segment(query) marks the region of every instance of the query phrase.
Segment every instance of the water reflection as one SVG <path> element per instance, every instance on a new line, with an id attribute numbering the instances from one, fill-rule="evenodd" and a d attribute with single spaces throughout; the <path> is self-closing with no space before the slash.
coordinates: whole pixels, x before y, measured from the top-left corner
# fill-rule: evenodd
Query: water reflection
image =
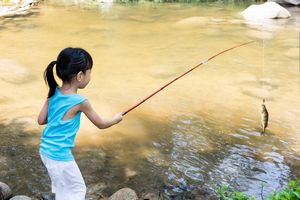
<path id="1" fill-rule="evenodd" d="M 275 138 L 262 136 L 250 127 L 238 129 L 235 133 L 230 134 L 233 130 L 226 130 L 226 126 L 222 126 L 222 130 L 207 121 L 195 116 L 191 118 L 186 116 L 180 116 L 178 121 L 174 121 L 175 126 L 172 132 L 171 141 L 172 145 L 166 145 L 172 148 L 161 158 L 148 160 L 156 165 L 163 166 L 159 163 L 163 161 L 168 163 L 165 168 L 165 182 L 166 188 L 164 191 L 167 196 L 180 196 L 184 192 L 190 191 L 205 183 L 211 186 L 223 184 L 229 184 L 249 194 L 260 197 L 262 184 L 264 184 L 264 195 L 271 193 L 274 189 L 280 188 L 290 175 L 290 169 L 284 162 L 284 157 L 280 151 L 285 148 L 280 142 L 276 142 Z M 166 141 L 161 141 L 161 143 L 156 142 L 152 144 L 157 148 L 161 148 Z M 275 145 L 273 146 L 268 145 L 265 140 Z"/>

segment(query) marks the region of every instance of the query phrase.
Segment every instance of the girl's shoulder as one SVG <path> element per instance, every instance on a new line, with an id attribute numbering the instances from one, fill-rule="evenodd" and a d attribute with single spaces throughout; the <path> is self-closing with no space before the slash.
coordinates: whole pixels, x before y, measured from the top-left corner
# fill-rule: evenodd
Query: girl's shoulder
<path id="1" fill-rule="evenodd" d="M 56 89 L 55 94 L 50 98 L 50 102 L 54 103 L 65 104 L 78 104 L 84 102 L 87 98 L 84 96 L 80 94 L 75 93 L 73 94 L 62 94 L 58 87 Z"/>

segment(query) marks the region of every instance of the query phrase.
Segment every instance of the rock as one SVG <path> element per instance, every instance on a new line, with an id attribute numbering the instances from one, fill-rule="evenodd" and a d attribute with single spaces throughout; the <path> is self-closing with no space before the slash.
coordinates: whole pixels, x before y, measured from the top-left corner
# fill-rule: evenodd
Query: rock
<path id="1" fill-rule="evenodd" d="M 267 0 L 270 2 L 275 2 L 279 4 L 286 4 L 297 5 L 295 6 L 300 5 L 300 0 Z"/>
<path id="2" fill-rule="evenodd" d="M 9 200 L 33 200 L 31 198 L 23 195 L 18 195 L 16 196 L 15 196 Z"/>
<path id="3" fill-rule="evenodd" d="M 12 198 L 12 192 L 8 185 L 2 182 L 0 182 L 0 197 L 2 197 L 3 195 L 4 200 L 6 200 L 10 198 L 11 196 Z"/>
<path id="4" fill-rule="evenodd" d="M 146 200 L 160 200 L 160 198 L 158 194 L 153 193 L 149 193 L 147 194 L 141 199 Z"/>
<path id="5" fill-rule="evenodd" d="M 19 0 L 19 2 L 16 2 L 16 4 L 12 6 L 8 6 L 2 7 L 0 9 L 0 17 L 10 17 L 22 15 L 27 15 L 29 13 L 29 9 L 34 6 L 36 6 L 38 5 L 38 1 L 34 0 L 24 0 L 26 1 Z"/>
<path id="6" fill-rule="evenodd" d="M 17 62 L 13 60 L 5 59 L 0 59 L 0 80 L 2 80 L 6 82 L 12 83 L 14 84 L 23 83 L 29 79 L 29 73 L 26 68 Z"/>
<path id="7" fill-rule="evenodd" d="M 241 13 L 245 19 L 253 20 L 258 19 L 272 19 L 287 18 L 291 17 L 291 15 L 288 10 L 284 8 L 278 4 L 274 2 L 266 2 L 266 3 L 259 5 L 252 5 L 250 6 Z"/>
<path id="8" fill-rule="evenodd" d="M 110 200 L 138 200 L 137 193 L 136 195 L 135 191 L 129 188 L 125 188 L 121 189 L 114 193 L 109 199 Z"/>
<path id="9" fill-rule="evenodd" d="M 191 17 L 183 19 L 177 22 L 176 22 L 175 26 L 183 27 L 188 26 L 199 26 L 207 24 L 209 21 L 210 20 L 206 17 L 205 17 L 193 16 L 195 17 Z"/>

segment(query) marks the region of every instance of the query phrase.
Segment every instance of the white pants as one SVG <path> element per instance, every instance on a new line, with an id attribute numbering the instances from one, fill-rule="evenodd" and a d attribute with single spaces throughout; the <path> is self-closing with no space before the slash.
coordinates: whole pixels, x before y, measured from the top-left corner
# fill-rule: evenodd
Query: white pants
<path id="1" fill-rule="evenodd" d="M 47 169 L 49 175 L 51 180 L 52 189 L 52 193 L 55 193 L 55 200 L 85 200 L 86 188 L 85 183 L 82 176 L 80 171 L 75 161 L 59 161 L 53 160 L 43 155 L 40 155 L 43 163 Z"/>

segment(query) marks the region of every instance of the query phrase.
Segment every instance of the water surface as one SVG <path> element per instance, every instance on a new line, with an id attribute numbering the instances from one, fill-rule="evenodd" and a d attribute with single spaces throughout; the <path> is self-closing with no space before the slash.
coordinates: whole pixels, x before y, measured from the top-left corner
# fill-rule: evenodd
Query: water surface
<path id="1" fill-rule="evenodd" d="M 178 81 L 126 116 L 121 124 L 106 130 L 97 130 L 84 116 L 76 143 L 75 156 L 89 189 L 100 183 L 104 185 L 103 193 L 109 195 L 119 188 L 127 186 L 137 191 L 139 195 L 153 191 L 159 191 L 167 198 L 180 198 L 191 191 L 206 184 L 212 187 L 216 184 L 227 183 L 251 195 L 260 196 L 261 184 L 265 184 L 265 195 L 285 185 L 289 178 L 299 177 L 299 173 L 300 129 L 299 117 L 300 113 L 299 36 L 299 8 L 289 8 L 293 16 L 287 20 L 271 21 L 266 24 L 250 25 L 243 20 L 239 14 L 246 6 L 196 4 L 116 4 L 104 9 L 87 6 L 45 2 L 27 16 L 8 18 L 2 18 L 0 22 L 1 55 L 0 60 L 0 82 L 1 86 L 0 107 L 1 130 L 0 179 L 12 186 L 16 193 L 31 194 L 49 190 L 49 181 L 45 170 L 39 161 L 38 148 L 41 128 L 36 124 L 35 120 L 47 94 L 47 89 L 42 78 L 43 72 L 48 63 L 55 59 L 60 50 L 68 46 L 84 48 L 90 52 L 94 60 L 92 80 L 86 89 L 79 92 L 87 97 L 101 116 L 108 118 L 117 112 L 124 111 L 138 101 L 188 69 L 222 50 L 247 41 L 256 40 L 257 42 L 234 50 L 215 58 L 187 76 Z M 265 135 L 260 134 L 260 110 L 263 97 L 265 98 L 270 117 L 269 126 Z"/>

